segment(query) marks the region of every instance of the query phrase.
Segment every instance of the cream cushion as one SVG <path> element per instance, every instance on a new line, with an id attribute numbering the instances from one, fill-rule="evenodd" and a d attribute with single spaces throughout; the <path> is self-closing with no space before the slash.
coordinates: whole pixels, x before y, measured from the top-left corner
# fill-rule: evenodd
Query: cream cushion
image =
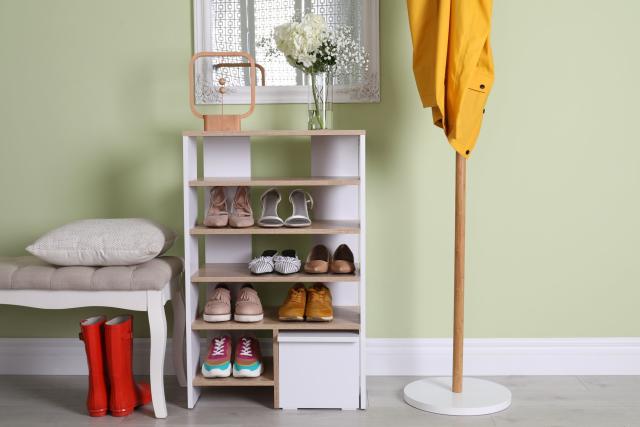
<path id="1" fill-rule="evenodd" d="M 64 266 L 119 266 L 140 264 L 150 260 L 160 255 L 169 249 L 177 237 L 173 231 L 150 220 L 137 218 L 128 219 L 92 219 L 76 221 L 53 230 L 44 235 L 31 245 L 26 248 L 27 251 L 50 264 Z"/>
<path id="2" fill-rule="evenodd" d="M 130 266 L 93 267 L 83 266 L 58 267 L 48 264 L 33 256 L 25 256 L 12 258 L 0 257 L 0 290 L 6 289 L 15 290 L 46 290 L 113 291 L 160 290 L 173 278 L 179 275 L 183 269 L 183 264 L 180 258 L 168 256 L 156 258 L 141 264 Z"/>

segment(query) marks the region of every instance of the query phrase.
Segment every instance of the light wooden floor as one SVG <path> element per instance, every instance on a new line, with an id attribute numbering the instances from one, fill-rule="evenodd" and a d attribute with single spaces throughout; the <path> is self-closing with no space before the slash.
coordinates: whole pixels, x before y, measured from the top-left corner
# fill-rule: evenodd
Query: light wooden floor
<path id="1" fill-rule="evenodd" d="M 369 377 L 369 409 L 365 411 L 305 410 L 299 411 L 285 411 L 268 409 L 272 397 L 263 390 L 210 390 L 202 397 L 195 410 L 185 410 L 184 394 L 172 378 L 167 377 L 167 395 L 169 403 L 169 419 L 155 421 L 148 406 L 125 418 L 119 419 L 108 416 L 94 420 L 85 415 L 84 401 L 86 389 L 86 378 L 78 376 L 0 376 L 0 426 L 35 426 L 132 425 L 138 426 L 153 425 L 177 426 L 186 425 L 246 426 L 336 427 L 341 426 L 389 426 L 393 427 L 430 426 L 501 426 L 562 427 L 566 426 L 587 427 L 627 427 L 640 426 L 640 377 L 498 377 L 492 379 L 509 387 L 513 394 L 513 406 L 502 413 L 478 417 L 448 417 L 424 413 L 402 403 L 402 387 L 414 378 L 408 377 Z"/>

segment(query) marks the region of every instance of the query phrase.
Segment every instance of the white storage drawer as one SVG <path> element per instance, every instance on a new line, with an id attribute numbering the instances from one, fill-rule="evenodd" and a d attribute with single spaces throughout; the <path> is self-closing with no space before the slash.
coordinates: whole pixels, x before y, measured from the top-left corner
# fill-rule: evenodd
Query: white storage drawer
<path id="1" fill-rule="evenodd" d="M 284 409 L 313 408 L 328 408 L 357 409 L 359 405 L 359 382 L 360 378 L 359 337 L 357 333 L 341 332 L 280 332 L 278 336 L 279 350 L 279 397 L 280 407 Z"/>

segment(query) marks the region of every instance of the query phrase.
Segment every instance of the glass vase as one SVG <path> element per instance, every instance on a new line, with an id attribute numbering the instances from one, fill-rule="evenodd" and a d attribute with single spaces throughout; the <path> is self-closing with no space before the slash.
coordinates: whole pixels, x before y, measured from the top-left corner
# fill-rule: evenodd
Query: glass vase
<path id="1" fill-rule="evenodd" d="M 320 73 L 306 74 L 305 77 L 308 90 L 308 130 L 331 129 L 333 125 L 333 114 L 332 110 L 333 104 L 333 79 L 331 73 L 327 72 Z"/>

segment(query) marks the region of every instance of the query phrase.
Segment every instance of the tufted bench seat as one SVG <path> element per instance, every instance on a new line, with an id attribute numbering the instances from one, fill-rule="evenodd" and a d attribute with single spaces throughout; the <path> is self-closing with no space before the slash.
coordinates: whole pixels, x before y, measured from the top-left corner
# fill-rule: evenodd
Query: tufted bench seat
<path id="1" fill-rule="evenodd" d="M 8 258 L 0 257 L 0 304 L 5 304 L 48 309 L 63 309 L 92 306 L 111 307 L 147 312 L 150 330 L 150 378 L 154 411 L 157 418 L 165 418 L 167 414 L 164 392 L 164 362 L 167 328 L 164 306 L 168 300 L 172 300 L 174 314 L 173 335 L 173 361 L 179 382 L 184 385 L 185 379 L 182 345 L 184 337 L 184 310 L 179 283 L 184 268 L 181 258 L 167 256 L 156 258 L 142 264 L 131 266 L 88 267 L 82 266 L 59 267 L 48 264 L 33 256 Z"/>
<path id="2" fill-rule="evenodd" d="M 76 266 L 58 267 L 48 264 L 36 257 L 30 256 L 7 258 L 0 257 L 0 289 L 74 290 L 83 291 L 100 291 L 115 290 L 119 291 L 160 290 L 173 278 L 181 274 L 183 268 L 181 259 L 174 257 L 160 257 L 139 265 L 98 267 Z"/>

